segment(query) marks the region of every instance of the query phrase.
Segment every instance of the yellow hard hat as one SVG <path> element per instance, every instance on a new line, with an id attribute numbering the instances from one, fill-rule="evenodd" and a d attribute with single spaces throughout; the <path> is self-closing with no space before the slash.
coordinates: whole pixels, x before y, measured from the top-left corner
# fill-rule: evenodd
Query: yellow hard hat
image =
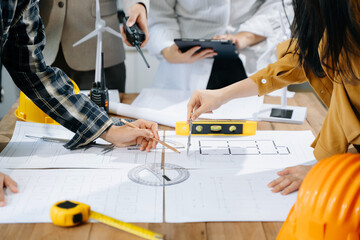
<path id="1" fill-rule="evenodd" d="M 344 154 L 335 155 L 318 163 L 311 169 L 301 185 L 296 202 L 291 210 L 278 235 L 276 240 L 360 240 L 360 154 L 352 154 L 348 153 Z"/>
<path id="2" fill-rule="evenodd" d="M 20 93 L 19 100 L 19 105 L 17 109 L 15 110 L 15 114 L 17 118 L 24 121 L 41 123 L 54 124 L 58 124 L 58 123 L 45 113 L 38 107 L 21 91 Z M 74 86 L 74 90 L 75 94 L 79 94 L 80 90 L 74 81 L 70 79 L 72 82 Z"/>

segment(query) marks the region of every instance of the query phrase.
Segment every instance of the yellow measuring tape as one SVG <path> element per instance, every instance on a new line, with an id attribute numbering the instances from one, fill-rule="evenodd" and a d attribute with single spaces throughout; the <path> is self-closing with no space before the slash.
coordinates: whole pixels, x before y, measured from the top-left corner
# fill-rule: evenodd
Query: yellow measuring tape
<path id="1" fill-rule="evenodd" d="M 105 215 L 101 214 L 91 210 L 89 205 L 74 201 L 70 201 L 66 200 L 57 203 L 52 206 L 50 210 L 50 216 L 53 223 L 58 226 L 65 227 L 70 227 L 78 225 L 85 222 L 90 218 L 92 218 L 98 221 L 108 225 L 127 232 L 149 240 L 157 240 L 164 239 L 163 235 L 151 231 L 132 224 L 123 222 Z"/>

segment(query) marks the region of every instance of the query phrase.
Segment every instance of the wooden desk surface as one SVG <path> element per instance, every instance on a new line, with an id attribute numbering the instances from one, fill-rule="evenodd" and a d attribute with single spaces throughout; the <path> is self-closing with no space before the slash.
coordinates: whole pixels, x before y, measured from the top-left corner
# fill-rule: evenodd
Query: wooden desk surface
<path id="1" fill-rule="evenodd" d="M 187 240 L 207 239 L 212 240 L 234 239 L 239 240 L 271 240 L 276 239 L 277 234 L 281 227 L 282 222 L 203 222 L 199 223 L 181 223 L 177 224 L 169 223 L 141 223 L 137 225 L 166 235 L 166 239 Z M 74 239 L 78 240 L 93 239 L 130 239 L 128 240 L 142 239 L 99 223 L 89 223 L 73 228 L 61 228 L 49 223 L 36 223 L 34 224 L 0 224 L 0 239 L 29 239 L 33 240 L 46 239 Z M 307 107 L 307 117 L 305 122 L 301 125 L 277 123 L 263 122 L 258 122 L 258 130 L 312 130 L 315 136 L 319 132 L 327 111 L 312 92 L 304 92 L 302 93 L 296 93 L 294 98 L 288 99 L 288 105 L 299 105 Z M 16 118 L 14 112 L 18 103 L 15 103 L 0 123 L 0 151 L 4 148 L 10 139 L 14 129 Z M 133 101 L 137 94 L 124 94 L 122 97 L 122 103 L 129 103 Z M 265 102 L 280 104 L 280 98 L 276 97 L 265 97 Z M 172 129 L 163 126 L 159 129 Z"/>

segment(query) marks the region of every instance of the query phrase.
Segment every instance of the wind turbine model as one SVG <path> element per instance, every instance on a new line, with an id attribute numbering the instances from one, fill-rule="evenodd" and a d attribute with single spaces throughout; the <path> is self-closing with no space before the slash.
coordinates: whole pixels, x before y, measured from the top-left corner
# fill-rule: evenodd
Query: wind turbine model
<path id="1" fill-rule="evenodd" d="M 257 116 L 259 120 L 262 120 L 276 122 L 290 123 L 301 124 L 303 123 L 306 117 L 306 107 L 291 106 L 287 106 L 287 87 L 282 88 L 281 101 L 281 105 L 263 104 Z M 281 24 L 282 36 L 282 41 L 289 39 L 290 37 L 286 32 L 285 25 L 283 21 L 281 7 L 279 7 L 279 15 Z"/>
<path id="2" fill-rule="evenodd" d="M 90 33 L 80 40 L 73 45 L 73 47 L 77 46 L 86 41 L 96 36 L 97 36 L 96 60 L 95 71 L 95 77 L 94 86 L 100 87 L 99 92 L 101 89 L 101 96 L 99 95 L 94 98 L 90 97 L 96 104 L 103 108 L 108 112 L 108 92 L 106 87 L 104 73 L 102 78 L 103 65 L 102 46 L 102 35 L 105 31 L 117 37 L 122 39 L 122 35 L 111 28 L 106 26 L 106 22 L 101 18 L 100 11 L 100 7 L 99 0 L 96 0 L 96 13 L 95 30 Z M 101 103 L 99 101 L 101 97 Z M 89 93 L 92 95 L 92 92 Z"/>

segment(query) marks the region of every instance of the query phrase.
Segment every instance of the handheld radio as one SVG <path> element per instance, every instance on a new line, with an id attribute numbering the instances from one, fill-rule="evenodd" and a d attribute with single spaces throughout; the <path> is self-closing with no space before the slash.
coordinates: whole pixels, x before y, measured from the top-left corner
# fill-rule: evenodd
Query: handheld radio
<path id="1" fill-rule="evenodd" d="M 139 52 L 148 68 L 150 68 L 150 66 L 147 61 L 140 47 L 142 43 L 145 39 L 145 35 L 143 31 L 140 28 L 137 23 L 130 27 L 126 25 L 126 23 L 128 19 L 128 17 L 123 17 L 123 24 L 125 31 L 126 36 L 129 43 L 136 48 L 138 52 Z"/>
<path id="2" fill-rule="evenodd" d="M 101 82 L 97 82 L 95 81 L 94 80 L 93 85 L 90 91 L 90 98 L 94 103 L 100 107 L 104 108 L 104 109 L 108 114 L 109 112 L 109 98 L 108 89 L 106 86 L 106 81 L 104 69 L 104 55 L 102 52 L 101 65 L 102 63 L 101 74 Z"/>

